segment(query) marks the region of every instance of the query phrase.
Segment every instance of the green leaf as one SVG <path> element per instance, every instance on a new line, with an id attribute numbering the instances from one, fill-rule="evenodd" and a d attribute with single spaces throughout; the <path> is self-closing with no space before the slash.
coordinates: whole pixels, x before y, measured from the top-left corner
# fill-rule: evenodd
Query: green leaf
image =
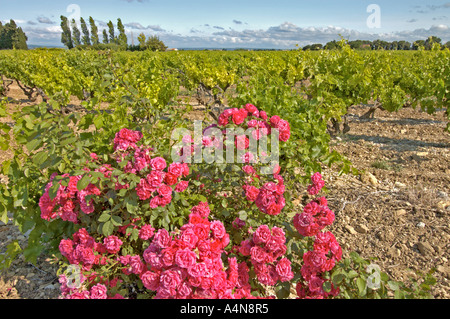
<path id="1" fill-rule="evenodd" d="M 278 299 L 285 299 L 289 297 L 290 293 L 290 283 L 288 282 L 284 282 L 280 284 L 275 288 L 276 295 Z"/>
<path id="2" fill-rule="evenodd" d="M 28 150 L 29 152 L 30 150 L 30 152 L 34 150 L 41 144 L 41 140 L 39 139 L 34 139 L 32 140 L 26 144 L 26 146 Z"/>
<path id="3" fill-rule="evenodd" d="M 122 218 L 119 216 L 112 216 L 111 220 L 115 227 L 116 226 L 122 226 Z"/>
<path id="4" fill-rule="evenodd" d="M 38 153 L 33 156 L 32 160 L 34 164 L 39 166 L 43 163 L 45 162 L 48 157 L 48 153 L 45 151 L 43 151 Z"/>
<path id="5" fill-rule="evenodd" d="M 80 191 L 86 189 L 90 182 L 90 176 L 87 174 L 85 174 L 77 183 L 77 189 Z"/>
<path id="6" fill-rule="evenodd" d="M 98 219 L 98 222 L 102 222 L 101 223 L 109 221 L 111 219 L 111 215 L 110 214 L 105 212 L 106 213 L 102 213 Z"/>
<path id="7" fill-rule="evenodd" d="M 102 227 L 102 233 L 104 236 L 108 236 L 112 235 L 112 234 L 114 230 L 114 226 L 112 222 L 110 221 L 108 221 L 104 223 Z"/>
<path id="8" fill-rule="evenodd" d="M 238 213 L 239 219 L 240 219 L 244 221 L 248 219 L 247 218 L 248 216 L 246 211 L 241 211 Z"/>
<path id="9" fill-rule="evenodd" d="M 3 203 L 0 202 L 0 221 L 1 221 L 5 224 L 7 224 L 9 220 L 7 213 L 7 210 Z"/>
<path id="10" fill-rule="evenodd" d="M 356 282 L 358 289 L 359 295 L 361 296 L 365 295 L 366 289 L 366 280 L 360 277 L 358 278 L 357 278 Z"/>
<path id="11" fill-rule="evenodd" d="M 393 281 L 388 281 L 387 283 L 390 289 L 395 291 L 399 289 L 399 284 L 397 282 Z"/>

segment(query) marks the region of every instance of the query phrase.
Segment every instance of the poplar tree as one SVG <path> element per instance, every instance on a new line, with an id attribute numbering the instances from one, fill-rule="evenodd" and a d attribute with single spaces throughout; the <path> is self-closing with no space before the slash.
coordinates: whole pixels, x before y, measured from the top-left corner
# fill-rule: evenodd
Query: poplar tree
<path id="1" fill-rule="evenodd" d="M 99 40 L 98 29 L 93 18 L 90 15 L 89 20 L 89 21 L 91 28 L 91 41 L 93 45 L 99 44 Z"/>
<path id="2" fill-rule="evenodd" d="M 124 26 L 120 18 L 118 18 L 117 27 L 119 31 L 118 42 L 119 45 L 122 46 L 127 46 L 127 37 L 126 35 Z"/>
<path id="3" fill-rule="evenodd" d="M 91 45 L 90 37 L 88 28 L 87 27 L 85 20 L 81 17 L 80 19 L 81 27 L 83 34 L 82 41 L 84 45 Z"/>
<path id="4" fill-rule="evenodd" d="M 75 47 L 81 44 L 81 35 L 80 31 L 77 26 L 75 19 L 72 19 L 71 23 L 72 31 L 72 38 L 73 44 Z"/>
<path id="5" fill-rule="evenodd" d="M 109 42 L 111 43 L 115 43 L 116 41 L 115 33 L 114 29 L 114 25 L 113 25 L 112 21 L 109 21 L 107 24 L 107 25 L 109 29 Z"/>
<path id="6" fill-rule="evenodd" d="M 103 42 L 104 44 L 108 44 L 109 42 L 108 34 L 107 33 L 106 29 L 104 29 L 103 32 Z"/>
<path id="7" fill-rule="evenodd" d="M 61 41 L 68 49 L 72 49 L 73 47 L 73 43 L 72 39 L 71 32 L 68 19 L 65 16 L 61 15 L 61 29 L 62 27 Z"/>

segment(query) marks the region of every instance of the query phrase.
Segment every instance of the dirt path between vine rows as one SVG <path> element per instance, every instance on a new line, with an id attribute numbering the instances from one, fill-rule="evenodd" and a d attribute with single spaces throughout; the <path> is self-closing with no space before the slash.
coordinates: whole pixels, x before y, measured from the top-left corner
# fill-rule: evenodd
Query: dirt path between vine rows
<path id="1" fill-rule="evenodd" d="M 367 107 L 355 106 L 349 110 L 349 122 L 351 129 L 347 134 L 332 138 L 332 148 L 346 156 L 362 174 L 358 175 L 339 175 L 336 167 L 324 168 L 323 174 L 328 186 L 327 198 L 330 206 L 336 215 L 335 223 L 327 229 L 332 231 L 343 248 L 345 255 L 352 251 L 358 252 L 365 258 L 370 258 L 394 279 L 404 281 L 410 278 L 419 278 L 418 271 L 425 273 L 432 269 L 437 280 L 431 292 L 435 299 L 450 299 L 450 228 L 450 135 L 444 131 L 446 121 L 443 110 L 431 115 L 408 108 L 395 113 L 377 111 L 374 119 L 361 119 L 361 115 L 367 111 Z M 25 262 L 23 256 L 19 256 L 6 271 L 0 274 L 0 299 L 58 299 L 59 286 L 56 274 L 57 269 L 50 256 L 42 256 L 35 265 Z M 15 226 L 2 224 L 0 228 L 0 254 L 11 241 L 18 240 L 22 248 L 26 243 L 26 234 L 21 234 Z M 13 85 L 8 96 L 16 100 L 11 102 L 10 107 L 18 107 L 32 104 Z M 11 155 L 7 152 L 0 152 L 0 162 Z"/>

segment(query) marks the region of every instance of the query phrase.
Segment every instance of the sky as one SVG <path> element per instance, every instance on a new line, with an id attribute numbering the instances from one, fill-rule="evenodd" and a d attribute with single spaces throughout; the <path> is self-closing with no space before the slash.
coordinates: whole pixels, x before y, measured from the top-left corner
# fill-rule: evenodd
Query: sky
<path id="1" fill-rule="evenodd" d="M 28 45 L 61 46 L 61 15 L 78 20 L 81 16 L 87 21 L 92 15 L 101 33 L 109 20 L 115 23 L 119 17 L 125 26 L 130 44 L 138 44 L 137 37 L 141 32 L 147 36 L 156 35 L 170 48 L 247 48 L 294 49 L 296 45 L 303 46 L 314 43 L 325 43 L 343 37 L 350 40 L 373 40 L 380 39 L 388 41 L 405 40 L 412 42 L 432 35 L 440 37 L 444 43 L 450 40 L 450 0 L 437 1 L 397 0 L 255 0 L 192 0 L 57 0 L 0 0 L 0 21 L 5 23 L 12 19 L 24 30 L 28 38 Z"/>

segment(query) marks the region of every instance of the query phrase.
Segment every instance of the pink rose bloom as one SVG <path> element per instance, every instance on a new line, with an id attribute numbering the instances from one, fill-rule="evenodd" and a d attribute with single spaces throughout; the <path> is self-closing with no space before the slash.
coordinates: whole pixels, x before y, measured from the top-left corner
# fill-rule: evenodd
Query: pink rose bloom
<path id="1" fill-rule="evenodd" d="M 320 270 L 322 266 L 323 266 L 327 259 L 324 253 L 323 252 L 309 251 L 308 251 L 304 254 L 303 259 L 306 265 L 307 265 L 313 268 L 313 269 Z"/>
<path id="2" fill-rule="evenodd" d="M 187 228 L 182 232 L 180 236 L 180 240 L 186 244 L 189 248 L 194 249 L 196 244 L 197 244 L 198 238 L 195 233 L 193 229 L 194 228 Z"/>
<path id="3" fill-rule="evenodd" d="M 168 172 L 173 174 L 174 175 L 178 177 L 181 177 L 183 173 L 184 169 L 183 165 L 179 163 L 171 163 L 168 168 Z"/>
<path id="4" fill-rule="evenodd" d="M 155 291 L 158 290 L 160 277 L 158 273 L 147 271 L 146 271 L 140 275 L 140 278 L 143 284 L 147 289 Z"/>
<path id="5" fill-rule="evenodd" d="M 283 259 L 279 260 L 276 266 L 276 271 L 280 278 L 280 279 L 282 282 L 289 281 L 294 277 L 294 275 L 291 269 L 291 262 L 286 258 L 281 258 Z"/>
<path id="6" fill-rule="evenodd" d="M 164 179 L 164 175 L 165 175 L 163 172 L 154 170 L 155 171 L 151 171 L 150 174 L 147 175 L 146 179 L 150 186 L 152 188 L 156 189 L 161 186 L 162 183 Z"/>
<path id="7" fill-rule="evenodd" d="M 188 299 L 192 292 L 192 290 L 189 284 L 183 281 L 178 287 L 177 290 L 177 299 Z"/>
<path id="8" fill-rule="evenodd" d="M 241 109 L 233 113 L 232 118 L 234 124 L 238 125 L 242 124 L 247 116 L 248 116 L 248 112 L 244 109 Z"/>
<path id="9" fill-rule="evenodd" d="M 73 251 L 73 246 L 74 244 L 72 240 L 70 239 L 62 239 L 59 245 L 59 249 L 62 255 L 68 258 L 69 255 L 70 257 Z"/>
<path id="10" fill-rule="evenodd" d="M 263 225 L 259 227 L 258 227 L 254 234 L 253 235 L 253 241 L 256 245 L 263 244 L 267 243 L 271 238 L 271 232 L 268 226 L 267 225 Z"/>
<path id="11" fill-rule="evenodd" d="M 153 242 L 161 248 L 165 248 L 169 247 L 170 243 L 172 242 L 172 238 L 171 237 L 166 229 L 163 228 L 158 230 L 154 237 Z"/>
<path id="12" fill-rule="evenodd" d="M 277 124 L 276 126 L 280 131 L 281 132 L 288 131 L 290 130 L 290 126 L 288 122 L 286 120 L 280 119 Z"/>
<path id="13" fill-rule="evenodd" d="M 268 118 L 267 113 L 264 111 L 260 111 L 259 114 L 262 119 L 265 120 Z"/>
<path id="14" fill-rule="evenodd" d="M 219 116 L 218 121 L 218 125 L 221 126 L 225 126 L 229 124 L 229 121 L 227 115 L 226 117 L 223 113 Z"/>
<path id="15" fill-rule="evenodd" d="M 140 255 L 130 256 L 130 271 L 134 274 L 141 274 L 144 269 L 145 265 L 141 260 Z"/>
<path id="16" fill-rule="evenodd" d="M 153 158 L 150 162 L 150 165 L 153 170 L 161 171 L 167 167 L 167 164 L 164 158 L 160 157 L 155 157 L 157 158 Z"/>
<path id="17" fill-rule="evenodd" d="M 191 212 L 194 214 L 198 214 L 199 216 L 204 218 L 208 217 L 210 213 L 210 209 L 208 203 L 206 202 L 200 202 L 199 205 L 195 206 L 191 208 Z"/>
<path id="18" fill-rule="evenodd" d="M 258 121 L 255 119 L 253 119 L 247 122 L 247 126 L 250 128 L 253 128 L 258 126 Z"/>
<path id="19" fill-rule="evenodd" d="M 317 184 L 322 178 L 322 175 L 318 172 L 314 173 L 311 177 L 311 180 L 313 184 Z"/>
<path id="20" fill-rule="evenodd" d="M 172 188 L 169 186 L 164 184 L 160 186 L 157 191 L 159 195 L 163 197 L 167 197 L 171 195 L 172 193 Z"/>
<path id="21" fill-rule="evenodd" d="M 289 140 L 290 139 L 290 135 L 291 135 L 290 131 L 281 131 L 279 134 L 279 140 L 283 142 L 285 142 Z"/>
<path id="22" fill-rule="evenodd" d="M 236 139 L 235 144 L 238 150 L 244 150 L 248 148 L 249 146 L 250 141 L 249 140 L 245 135 L 240 135 L 242 136 L 237 136 Z"/>
<path id="23" fill-rule="evenodd" d="M 286 241 L 285 233 L 283 229 L 275 226 L 275 227 L 272 228 L 272 239 L 279 244 L 284 244 Z"/>
<path id="24" fill-rule="evenodd" d="M 242 169 L 246 174 L 250 175 L 255 173 L 256 172 L 254 168 L 252 167 L 254 166 L 248 165 L 244 165 L 246 166 L 242 167 Z"/>
<path id="25" fill-rule="evenodd" d="M 139 238 L 143 240 L 147 240 L 154 236 L 154 231 L 155 229 L 150 225 L 143 225 L 139 231 Z"/>
<path id="26" fill-rule="evenodd" d="M 249 240 L 245 240 L 241 242 L 241 246 L 239 247 L 239 251 L 242 255 L 247 256 L 249 256 L 251 252 L 250 249 L 251 251 L 252 246 L 252 242 Z"/>
<path id="27" fill-rule="evenodd" d="M 264 249 L 259 246 L 253 246 L 250 250 L 251 260 L 257 263 L 265 263 L 267 256 L 267 254 Z"/>
<path id="28" fill-rule="evenodd" d="M 112 254 L 119 252 L 120 248 L 123 243 L 118 237 L 114 235 L 110 235 L 104 239 L 103 243 L 107 251 Z"/>
<path id="29" fill-rule="evenodd" d="M 247 186 L 245 189 L 245 193 L 247 200 L 251 201 L 251 202 L 255 201 L 258 196 L 260 192 L 261 191 L 257 188 L 253 186 Z"/>
<path id="30" fill-rule="evenodd" d="M 200 262 L 202 263 L 197 263 L 188 269 L 188 274 L 193 277 L 203 277 L 207 274 L 208 270 L 207 268 L 208 268 L 205 262 Z"/>
<path id="31" fill-rule="evenodd" d="M 189 249 L 185 248 L 187 249 L 182 249 L 178 250 L 175 254 L 175 262 L 179 267 L 188 269 L 189 268 L 193 266 L 196 262 L 196 258 L 197 258 L 195 253 Z"/>
<path id="32" fill-rule="evenodd" d="M 181 181 L 176 185 L 175 190 L 176 192 L 180 193 L 185 191 L 189 185 L 189 181 Z"/>
<path id="33" fill-rule="evenodd" d="M 210 227 L 211 230 L 214 238 L 217 239 L 221 239 L 225 236 L 226 232 L 225 228 L 222 222 L 217 220 L 211 222 Z"/>
<path id="34" fill-rule="evenodd" d="M 309 281 L 308 286 L 309 290 L 314 293 L 319 294 L 323 294 L 323 286 L 324 280 L 321 278 L 315 275 L 312 275 Z"/>
<path id="35" fill-rule="evenodd" d="M 92 287 L 91 286 L 90 293 L 90 299 L 107 299 L 107 287 L 104 285 L 99 283 Z"/>
<path id="36" fill-rule="evenodd" d="M 146 179 L 141 179 L 140 183 L 136 186 L 136 192 L 140 200 L 145 200 L 149 199 L 152 195 L 152 194 L 155 189 L 155 188 L 150 185 Z"/>
<path id="37" fill-rule="evenodd" d="M 252 104 L 246 104 L 244 108 L 250 113 L 254 113 L 254 112 L 258 111 L 257 107 Z"/>
<path id="38" fill-rule="evenodd" d="M 269 121 L 270 123 L 273 127 L 277 127 L 277 125 L 281 119 L 279 116 L 275 115 L 271 117 Z"/>

